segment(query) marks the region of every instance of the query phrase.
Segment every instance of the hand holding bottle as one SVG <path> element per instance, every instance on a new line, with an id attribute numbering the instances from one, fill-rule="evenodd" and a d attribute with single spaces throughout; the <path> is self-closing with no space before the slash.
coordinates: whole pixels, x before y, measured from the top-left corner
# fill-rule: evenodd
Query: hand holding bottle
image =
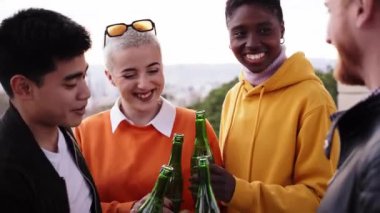
<path id="1" fill-rule="evenodd" d="M 210 167 L 211 183 L 214 194 L 217 200 L 225 202 L 229 202 L 232 198 L 236 183 L 234 177 L 223 168 L 219 166 L 214 164 L 210 164 Z M 195 174 L 191 176 L 189 180 L 191 184 L 189 188 L 189 189 L 195 197 L 196 196 L 198 191 L 197 191 L 199 183 L 199 179 L 198 174 Z"/>
<path id="2" fill-rule="evenodd" d="M 228 172 L 223 168 L 219 166 L 214 164 L 210 164 L 211 182 L 212 188 L 214 192 L 214 194 L 217 200 L 222 201 L 228 203 L 232 198 L 235 189 L 236 183 L 236 181 L 234 177 Z"/>
<path id="3" fill-rule="evenodd" d="M 195 213 L 220 213 L 220 209 L 219 208 L 212 189 L 210 177 L 210 173 L 208 157 L 207 156 L 203 156 L 198 158 L 198 175 L 199 179 L 198 192 L 196 197 L 195 208 Z"/>

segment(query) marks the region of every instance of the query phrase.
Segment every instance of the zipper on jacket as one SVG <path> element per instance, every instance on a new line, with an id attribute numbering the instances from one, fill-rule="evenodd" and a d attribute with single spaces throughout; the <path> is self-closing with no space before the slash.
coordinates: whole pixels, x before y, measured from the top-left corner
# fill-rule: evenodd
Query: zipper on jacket
<path id="1" fill-rule="evenodd" d="M 81 168 L 78 161 L 77 151 L 78 147 L 76 146 L 75 139 L 69 134 L 70 137 L 73 143 L 74 153 L 76 164 L 80 172 L 85 179 L 89 184 L 93 193 L 94 203 L 94 205 L 95 213 L 99 212 L 97 210 L 97 200 L 98 200 L 95 187 L 89 179 L 84 173 Z"/>

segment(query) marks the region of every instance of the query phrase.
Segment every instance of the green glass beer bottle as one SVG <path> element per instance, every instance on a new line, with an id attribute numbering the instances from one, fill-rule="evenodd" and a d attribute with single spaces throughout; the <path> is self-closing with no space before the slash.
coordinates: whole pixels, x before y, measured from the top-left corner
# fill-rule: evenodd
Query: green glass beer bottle
<path id="1" fill-rule="evenodd" d="M 211 152 L 208 140 L 206 126 L 205 110 L 198 110 L 197 112 L 196 110 L 195 130 L 196 132 L 194 146 L 193 154 L 191 158 L 190 167 L 191 165 L 191 171 L 190 169 L 191 176 L 198 173 L 197 169 L 198 159 L 200 157 L 205 156 L 210 160 L 208 161 L 214 163 L 212 152 Z M 194 202 L 196 201 L 196 197 L 193 193 L 193 198 Z M 195 189 L 195 193 L 199 190 Z"/>
<path id="2" fill-rule="evenodd" d="M 172 176 L 173 168 L 169 166 L 165 165 L 161 166 L 161 170 L 157 180 L 153 189 L 149 196 L 141 206 L 138 210 L 138 213 L 162 213 L 163 211 L 163 207 L 164 197 L 169 181 Z"/>
<path id="3" fill-rule="evenodd" d="M 219 213 L 220 211 L 218 206 L 211 186 L 210 177 L 209 165 L 208 158 L 204 157 L 199 157 L 198 160 L 198 165 L 199 183 L 197 197 L 196 204 L 196 208 L 195 212 L 198 213 Z"/>
<path id="4" fill-rule="evenodd" d="M 184 134 L 174 134 L 171 156 L 168 165 L 172 167 L 173 167 L 173 174 L 171 179 L 170 179 L 166 193 L 166 197 L 170 199 L 172 201 L 173 205 L 173 212 L 175 213 L 179 213 L 182 200 L 183 185 L 182 170 L 181 164 L 182 148 L 184 138 Z"/>
<path id="5" fill-rule="evenodd" d="M 206 126 L 205 110 L 198 110 L 200 111 L 196 111 L 196 119 L 195 123 L 196 129 L 196 135 L 194 145 L 194 149 L 193 154 L 191 160 L 191 175 L 195 174 L 197 171 L 196 172 L 197 162 L 197 158 L 201 156 L 206 156 L 209 158 L 209 162 L 214 163 L 214 161 L 212 153 L 210 149 L 210 148 L 207 135 Z"/>

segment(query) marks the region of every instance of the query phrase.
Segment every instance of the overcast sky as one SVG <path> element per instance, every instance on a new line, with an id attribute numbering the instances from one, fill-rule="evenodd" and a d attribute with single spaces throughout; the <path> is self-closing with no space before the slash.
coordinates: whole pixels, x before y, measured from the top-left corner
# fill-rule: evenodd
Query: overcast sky
<path id="1" fill-rule="evenodd" d="M 229 44 L 228 34 L 225 24 L 224 12 L 225 0 L 101 0 L 0 0 L 0 21 L 21 9 L 31 7 L 41 7 L 58 11 L 70 17 L 87 28 L 91 34 L 93 42 L 93 47 L 87 54 L 88 62 L 94 64 L 103 64 L 102 51 L 104 28 L 110 24 L 122 22 L 129 23 L 134 20 L 146 18 L 152 19 L 156 24 L 158 37 L 161 42 L 164 60 L 164 64 L 199 63 L 237 63 L 228 46 Z M 336 50 L 325 42 L 327 21 L 328 15 L 323 0 L 281 0 L 284 12 L 285 28 L 285 42 L 288 56 L 297 51 L 304 51 L 307 57 L 336 59 Z"/>

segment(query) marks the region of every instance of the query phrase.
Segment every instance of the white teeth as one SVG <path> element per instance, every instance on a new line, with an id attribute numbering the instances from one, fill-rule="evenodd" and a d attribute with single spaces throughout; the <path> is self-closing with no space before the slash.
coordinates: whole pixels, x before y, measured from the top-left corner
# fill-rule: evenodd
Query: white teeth
<path id="1" fill-rule="evenodd" d="M 140 93 L 141 94 L 137 94 L 137 97 L 141 99 L 144 99 L 149 97 L 152 93 L 152 91 L 150 91 L 150 92 L 142 94 Z"/>
<path id="2" fill-rule="evenodd" d="M 246 57 L 251 60 L 257 60 L 262 58 L 262 56 L 263 58 L 265 54 L 264 53 L 261 53 L 257 54 L 247 54 Z"/>

